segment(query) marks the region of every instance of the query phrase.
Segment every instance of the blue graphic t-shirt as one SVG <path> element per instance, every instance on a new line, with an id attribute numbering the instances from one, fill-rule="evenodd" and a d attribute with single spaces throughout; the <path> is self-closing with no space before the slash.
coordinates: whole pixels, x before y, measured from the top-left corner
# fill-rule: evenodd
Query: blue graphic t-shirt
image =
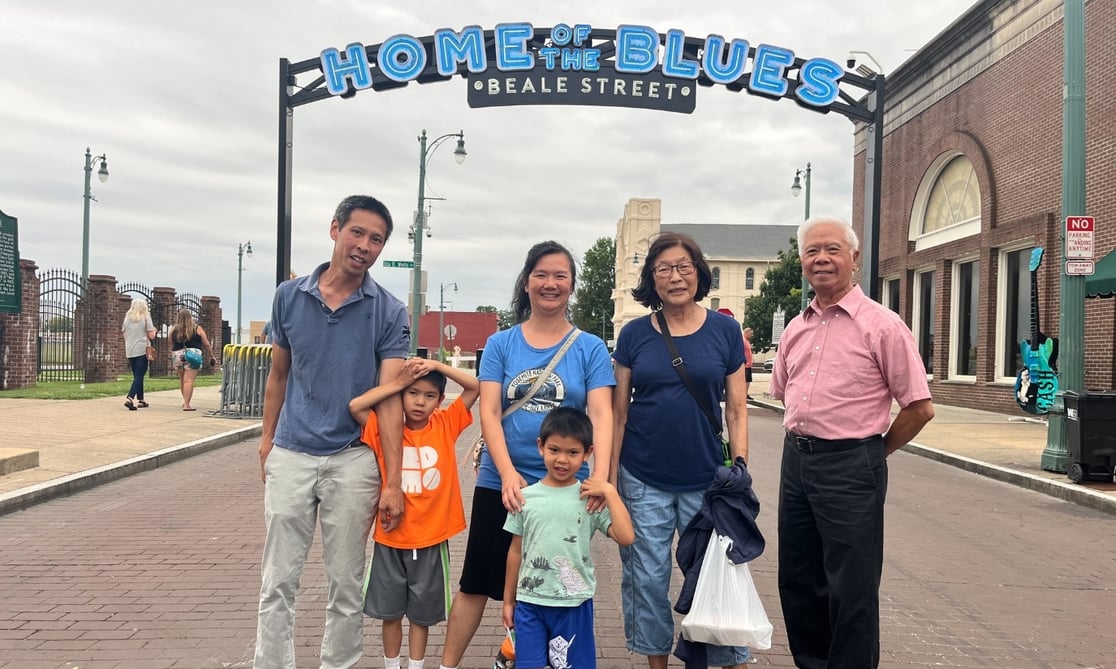
<path id="1" fill-rule="evenodd" d="M 545 476 L 545 468 L 536 443 L 542 421 L 548 412 L 559 405 L 585 411 L 588 392 L 598 388 L 615 386 L 615 380 L 607 348 L 601 339 L 583 331 L 533 398 L 501 422 L 510 457 L 517 470 L 531 485 Z M 493 334 L 487 341 L 479 372 L 479 380 L 499 382 L 503 390 L 501 412 L 528 392 L 531 386 L 563 344 L 564 339 L 552 347 L 541 349 L 530 346 L 524 338 L 520 325 Z M 481 459 L 476 486 L 497 490 L 501 489 L 501 479 L 487 452 Z M 584 466 L 578 478 L 588 477 L 588 467 Z"/>

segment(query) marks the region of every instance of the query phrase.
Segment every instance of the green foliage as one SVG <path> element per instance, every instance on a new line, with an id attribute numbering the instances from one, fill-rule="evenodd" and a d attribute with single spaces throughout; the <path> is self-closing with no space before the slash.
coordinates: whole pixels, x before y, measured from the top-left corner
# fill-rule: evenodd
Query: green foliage
<path id="1" fill-rule="evenodd" d="M 796 239 L 791 238 L 789 250 L 780 250 L 778 263 L 769 268 L 761 285 L 759 295 L 748 298 L 743 323 L 753 329 L 752 343 L 754 351 L 763 352 L 772 349 L 772 318 L 777 308 L 781 306 L 787 323 L 801 311 L 801 280 L 802 274 Z"/>
<path id="2" fill-rule="evenodd" d="M 47 331 L 55 333 L 68 333 L 73 331 L 73 322 L 70 317 L 62 316 L 56 316 L 47 321 Z"/>
<path id="3" fill-rule="evenodd" d="M 511 309 L 498 309 L 497 307 L 489 305 L 483 305 L 476 307 L 475 311 L 482 313 L 495 313 L 498 317 L 498 330 L 504 330 L 510 328 L 515 324 L 514 315 Z"/>
<path id="4" fill-rule="evenodd" d="M 602 237 L 586 252 L 582 260 L 572 314 L 572 319 L 575 325 L 584 331 L 596 334 L 606 341 L 613 337 L 612 319 L 614 312 L 612 294 L 615 287 L 615 261 L 616 251 L 613 239 Z"/>

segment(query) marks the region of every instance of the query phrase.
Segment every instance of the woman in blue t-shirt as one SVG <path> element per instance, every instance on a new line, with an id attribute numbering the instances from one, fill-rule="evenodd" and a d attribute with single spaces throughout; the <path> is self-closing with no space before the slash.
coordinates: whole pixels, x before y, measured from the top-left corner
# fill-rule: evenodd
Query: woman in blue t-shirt
<path id="1" fill-rule="evenodd" d="M 709 420 L 681 380 L 654 314 L 631 321 L 621 330 L 614 355 L 615 367 L 613 475 L 621 496 L 632 517 L 637 539 L 633 545 L 621 548 L 625 633 L 629 650 L 646 655 L 651 669 L 665 668 L 675 637 L 669 592 L 672 542 L 701 508 L 703 494 L 724 459 L 721 443 Z M 690 379 L 720 422 L 720 400 L 724 392 L 726 428 L 732 456 L 747 459 L 748 443 L 744 346 L 737 321 L 699 305 L 709 292 L 712 275 L 698 244 L 686 235 L 665 232 L 652 241 L 633 296 L 643 306 L 661 312 Z M 709 646 L 708 660 L 711 665 L 743 667 L 750 656 L 747 648 Z"/>
<path id="2" fill-rule="evenodd" d="M 520 510 L 523 504 L 521 489 L 545 476 L 545 468 L 536 441 L 543 418 L 554 407 L 565 406 L 585 411 L 592 421 L 595 452 L 593 473 L 583 470 L 577 476 L 607 479 L 612 443 L 612 388 L 615 383 L 607 348 L 601 338 L 581 331 L 541 387 L 528 402 L 505 418 L 502 412 L 525 394 L 576 329 L 568 319 L 569 300 L 575 288 L 576 269 L 573 257 L 565 247 L 551 240 L 532 246 L 515 284 L 512 303 L 517 325 L 489 337 L 480 363 L 480 424 L 487 448 L 481 456 L 473 499 L 467 546 L 459 589 L 451 607 L 441 665 L 456 668 L 480 622 L 489 599 L 503 599 L 506 559 L 512 536 L 502 529 L 508 512 Z"/>

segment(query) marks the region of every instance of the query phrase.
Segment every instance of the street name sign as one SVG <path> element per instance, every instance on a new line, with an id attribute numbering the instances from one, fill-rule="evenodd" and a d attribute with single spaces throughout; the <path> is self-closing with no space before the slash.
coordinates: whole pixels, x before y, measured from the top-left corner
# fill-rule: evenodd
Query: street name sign
<path id="1" fill-rule="evenodd" d="M 382 263 L 383 267 L 388 268 L 414 268 L 414 261 L 398 260 L 384 260 Z"/>

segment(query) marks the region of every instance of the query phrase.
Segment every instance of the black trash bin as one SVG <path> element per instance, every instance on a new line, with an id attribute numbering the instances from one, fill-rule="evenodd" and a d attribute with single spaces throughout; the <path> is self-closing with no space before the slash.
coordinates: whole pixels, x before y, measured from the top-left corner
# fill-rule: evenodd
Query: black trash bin
<path id="1" fill-rule="evenodd" d="M 1067 477 L 1076 484 L 1084 480 L 1098 480 L 1113 481 L 1114 471 L 1116 467 L 1116 391 L 1089 391 L 1079 394 L 1068 390 L 1064 395 L 1064 401 L 1066 413 L 1065 432 L 1068 455 Z"/>

